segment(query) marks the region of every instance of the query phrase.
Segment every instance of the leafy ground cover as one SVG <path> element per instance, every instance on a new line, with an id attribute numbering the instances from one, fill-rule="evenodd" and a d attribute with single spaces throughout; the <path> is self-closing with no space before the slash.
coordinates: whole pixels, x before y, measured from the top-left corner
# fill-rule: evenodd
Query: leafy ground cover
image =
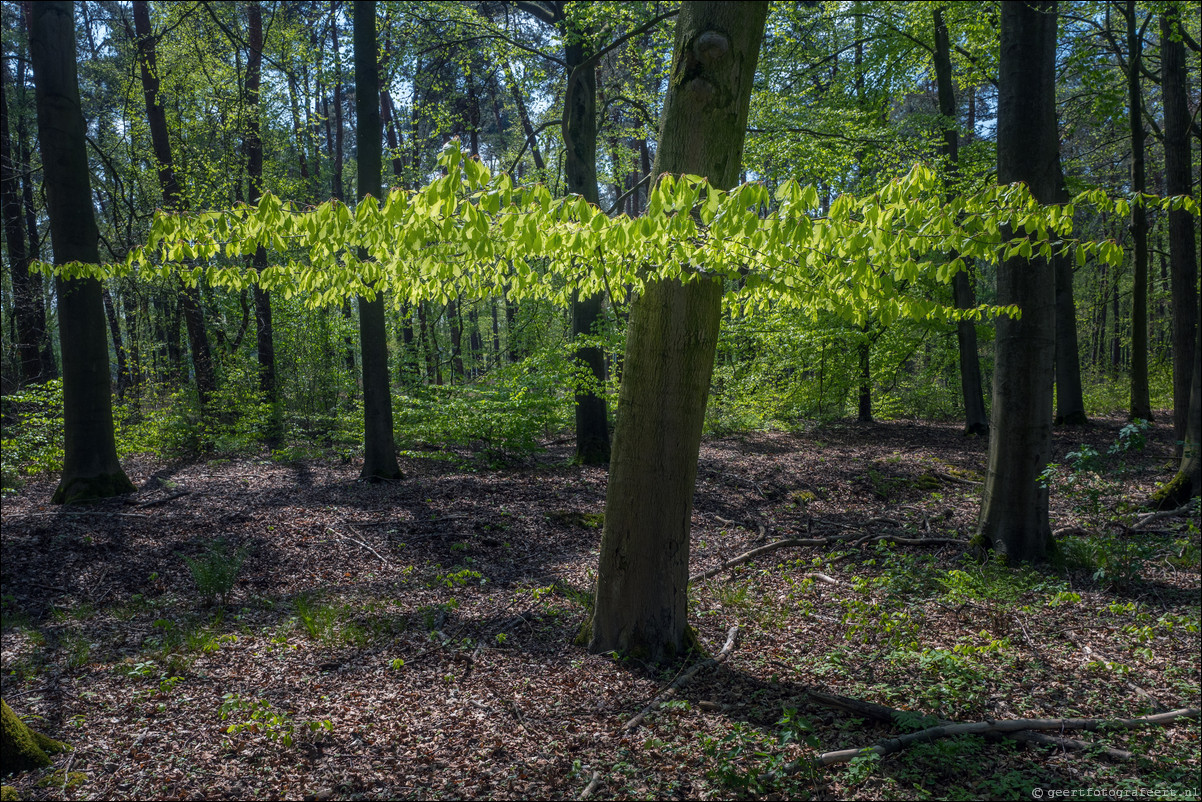
<path id="1" fill-rule="evenodd" d="M 32 480 L 2 502 L 3 698 L 34 727 L 76 746 L 47 769 L 12 780 L 24 798 L 319 798 L 681 798 L 1030 799 L 1035 789 L 1115 789 L 1197 796 L 1200 762 L 1197 720 L 1155 729 L 1066 734 L 1131 753 L 1131 759 L 968 737 L 916 746 L 893 756 L 811 770 L 807 761 L 819 752 L 867 745 L 936 720 L 1133 716 L 1199 704 L 1200 545 L 1196 514 L 1137 524 L 1136 503 L 1170 473 L 1171 434 L 1165 423 L 1142 429 L 1115 418 L 1057 432 L 1056 467 L 1047 473 L 1064 557 L 1057 567 L 1013 570 L 968 559 L 958 542 L 905 546 L 855 537 L 968 540 L 977 512 L 986 445 L 943 423 L 830 424 L 795 433 L 759 433 L 711 439 L 703 443 L 693 524 L 694 574 L 776 539 L 853 536 L 828 546 L 782 549 L 693 584 L 691 617 L 702 643 L 716 653 L 736 623 L 740 639 L 724 664 L 700 671 L 634 729 L 623 726 L 690 664 L 660 672 L 572 644 L 587 610 L 603 518 L 605 473 L 571 465 L 566 443 L 509 467 L 495 467 L 495 455 L 445 449 L 406 453 L 404 482 L 386 486 L 359 485 L 356 465 L 336 458 L 286 462 L 259 457 L 169 463 L 146 458 L 126 463 L 139 491 L 127 501 L 79 509 L 50 506 L 51 480 Z M 891 723 L 823 704 L 812 692 L 849 696 L 904 712 Z"/>

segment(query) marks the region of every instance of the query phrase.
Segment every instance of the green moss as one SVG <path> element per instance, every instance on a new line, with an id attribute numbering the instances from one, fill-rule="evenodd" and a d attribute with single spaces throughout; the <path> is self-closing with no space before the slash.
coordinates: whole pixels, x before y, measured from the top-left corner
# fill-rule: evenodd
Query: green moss
<path id="1" fill-rule="evenodd" d="M 11 786 L 5 785 L 0 786 L 0 802 L 19 802 L 20 797 L 17 793 L 16 789 Z"/>
<path id="2" fill-rule="evenodd" d="M 21 721 L 7 704 L 0 700 L 0 757 L 0 774 L 4 775 L 44 767 L 51 763 L 50 755 L 69 750 L 69 745 L 54 740 L 31 729 Z"/>
<path id="3" fill-rule="evenodd" d="M 588 615 L 583 621 L 579 631 L 573 641 L 574 645 L 581 648 L 587 648 L 591 640 L 593 629 L 593 620 L 592 615 Z"/>
<path id="4" fill-rule="evenodd" d="M 560 524 L 592 529 L 601 529 L 604 525 L 604 513 L 589 513 L 567 510 L 556 510 L 547 515 L 552 521 Z"/>
<path id="5" fill-rule="evenodd" d="M 1174 509 L 1187 502 L 1198 489 L 1194 487 L 1189 475 L 1179 471 L 1170 481 L 1153 493 L 1148 502 L 1148 506 L 1158 510 Z"/>

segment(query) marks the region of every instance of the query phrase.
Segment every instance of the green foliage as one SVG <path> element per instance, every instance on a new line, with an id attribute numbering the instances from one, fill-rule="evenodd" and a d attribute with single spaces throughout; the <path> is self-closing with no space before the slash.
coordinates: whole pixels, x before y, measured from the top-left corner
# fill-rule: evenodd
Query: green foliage
<path id="1" fill-rule="evenodd" d="M 189 569 L 203 604 L 210 604 L 215 601 L 224 607 L 244 562 L 249 553 L 249 547 L 243 546 L 235 548 L 229 545 L 222 539 L 216 539 L 208 544 L 204 553 L 196 557 L 181 555 Z"/>
<path id="2" fill-rule="evenodd" d="M 808 760 L 790 761 L 785 750 L 794 744 L 811 753 L 818 748 L 819 743 L 808 721 L 800 716 L 795 708 L 785 708 L 776 724 L 778 730 L 773 738 L 742 722 L 736 722 L 725 736 L 719 739 L 708 736 L 703 738 L 703 749 L 712 762 L 705 775 L 721 786 L 742 796 L 772 792 L 783 793 L 792 798 L 808 798 L 813 779 Z"/>
<path id="3" fill-rule="evenodd" d="M 1063 538 L 1060 543 L 1061 553 L 1061 565 L 1068 570 L 1085 574 L 1098 584 L 1113 590 L 1127 590 L 1139 581 L 1145 562 L 1153 556 L 1153 548 L 1143 541 L 1106 534 L 1092 533 L 1084 537 L 1072 536 Z"/>
<path id="4" fill-rule="evenodd" d="M 292 747 L 299 726 L 288 712 L 275 709 L 270 703 L 262 699 L 246 698 L 233 693 L 226 693 L 219 709 L 220 720 L 225 721 L 235 718 L 242 720 L 230 724 L 225 731 L 230 734 L 250 733 L 263 736 L 286 747 Z M 329 719 L 300 722 L 300 731 L 315 735 L 333 731 L 334 727 Z"/>
<path id="5" fill-rule="evenodd" d="M 4 495 L 19 487 L 21 476 L 61 471 L 63 455 L 62 379 L 55 379 L 42 384 L 32 384 L 11 395 L 0 397 L 0 418 L 3 422 L 3 435 L 0 439 L 0 486 Z"/>

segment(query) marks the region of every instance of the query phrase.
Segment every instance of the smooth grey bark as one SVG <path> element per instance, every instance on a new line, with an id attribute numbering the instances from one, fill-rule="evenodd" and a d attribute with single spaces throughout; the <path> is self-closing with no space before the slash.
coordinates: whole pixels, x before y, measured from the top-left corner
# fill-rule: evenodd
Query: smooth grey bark
<path id="1" fill-rule="evenodd" d="M 1184 441 L 1191 402 L 1191 378 L 1197 363 L 1195 334 L 1199 318 L 1198 265 L 1195 221 L 1186 209 L 1169 211 L 1170 282 L 1172 299 L 1172 348 L 1173 354 L 1174 442 Z M 1181 3 L 1168 2 L 1160 19 L 1162 93 L 1164 109 L 1165 190 L 1168 195 L 1188 195 L 1192 192 L 1194 175 L 1192 164 L 1190 133 L 1191 117 L 1187 100 L 1188 73 L 1185 48 L 1181 32 Z"/>
<path id="2" fill-rule="evenodd" d="M 1130 381 L 1130 417 L 1152 421 L 1148 373 L 1147 315 L 1148 287 L 1148 225 L 1146 208 L 1142 201 L 1131 204 L 1134 274 L 1132 291 Z M 1124 9 L 1127 32 L 1127 70 L 1128 112 L 1131 141 L 1131 169 L 1132 191 L 1138 193 L 1146 192 L 1145 161 L 1145 145 L 1146 133 L 1143 126 L 1140 76 L 1142 61 L 1142 30 L 1136 26 L 1136 0 L 1127 0 Z"/>
<path id="3" fill-rule="evenodd" d="M 720 321 L 722 280 L 696 276 L 685 285 L 676 280 L 650 282 L 631 310 L 608 489 L 594 612 L 589 628 L 580 634 L 593 653 L 617 651 L 657 664 L 678 657 L 688 645 L 687 606 L 690 523 L 700 440 Z M 714 186 L 728 190 L 738 181 L 752 83 L 766 19 L 767 3 L 685 2 L 678 17 L 671 74 L 653 175 L 689 173 L 706 176 Z"/>
<path id="4" fill-rule="evenodd" d="M 358 298 L 365 423 L 364 464 L 360 476 L 363 481 L 398 481 L 402 476 L 397 460 L 394 441 L 384 304 L 382 293 L 378 292 L 373 300 Z M 377 58 L 375 0 L 361 0 L 353 5 L 354 72 L 356 91 L 357 138 L 357 198 L 359 203 L 378 203 L 381 192 L 382 152 L 382 129 Z M 367 250 L 360 250 L 359 259 L 368 259 Z"/>
<path id="5" fill-rule="evenodd" d="M 933 59 L 936 75 L 939 109 L 943 119 L 943 152 L 947 163 L 949 196 L 955 192 L 950 185 L 958 173 L 959 135 L 956 126 L 956 104 L 952 71 L 950 39 L 941 6 L 936 4 L 933 10 L 935 45 Z M 960 320 L 957 324 L 957 338 L 962 396 L 965 407 L 965 434 L 982 436 L 988 434 L 988 418 L 985 410 L 976 326 L 972 320 Z M 962 310 L 975 308 L 976 300 L 972 273 L 967 269 L 955 273 L 952 279 L 953 301 L 956 308 Z M 958 254 L 949 254 L 950 260 L 954 260 Z"/>
<path id="6" fill-rule="evenodd" d="M 98 232 L 92 204 L 84 121 L 79 98 L 73 4 L 69 2 L 43 2 L 33 5 L 29 46 L 35 75 L 38 127 L 47 205 L 55 263 L 99 263 Z M 115 444 L 107 342 L 101 287 L 98 279 L 57 279 L 64 402 L 64 464 L 62 476 L 52 499 L 53 503 L 73 503 L 135 491 L 119 463 Z"/>
<path id="7" fill-rule="evenodd" d="M 987 476 L 975 545 L 1004 554 L 1011 563 L 1045 560 L 1055 548 L 1048 519 L 1048 490 L 1039 479 L 1049 460 L 1051 451 L 1054 341 L 1054 274 L 1047 260 L 1036 256 L 1030 259 L 1012 258 L 998 266 L 997 304 L 1019 306 L 1021 318 L 998 317 Z M 997 128 L 998 180 L 1002 185 L 1024 180 L 1039 203 L 1056 203 L 1061 181 L 1055 103 L 1056 2 L 1039 1 L 1002 3 Z M 1002 231 L 1007 238 L 1021 232 Z"/>

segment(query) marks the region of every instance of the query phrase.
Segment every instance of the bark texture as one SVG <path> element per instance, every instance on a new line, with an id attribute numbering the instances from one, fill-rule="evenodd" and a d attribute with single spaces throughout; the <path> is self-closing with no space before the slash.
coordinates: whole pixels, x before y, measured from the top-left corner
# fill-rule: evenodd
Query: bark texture
<path id="1" fill-rule="evenodd" d="M 1142 202 L 1133 203 L 1131 224 L 1134 270 L 1132 296 L 1130 378 L 1130 417 L 1139 419 L 1152 420 L 1148 376 L 1147 310 L 1148 292 L 1148 225 L 1146 208 Z M 1138 193 L 1146 192 L 1145 159 L 1145 132 L 1143 127 L 1140 77 L 1142 61 L 1142 32 L 1136 25 L 1136 0 L 1127 0 L 1124 10 L 1127 28 L 1127 67 L 1128 111 L 1131 140 L 1131 171 L 1132 191 Z"/>
<path id="2" fill-rule="evenodd" d="M 1004 554 L 1012 563 L 1044 560 L 1055 548 L 1048 520 L 1048 492 L 1038 479 L 1049 460 L 1051 448 L 1053 361 L 1055 341 L 1054 320 L 1054 275 L 1046 259 L 1017 257 L 1005 261 L 998 269 L 997 304 L 1019 306 L 1021 318 L 1003 316 L 997 320 L 996 364 L 993 388 L 988 466 L 977 538 L 978 546 Z M 1061 186 L 1055 106 L 1056 2 L 1010 2 L 1001 6 L 1001 40 L 997 134 L 998 142 L 998 181 L 1004 184 L 1024 180 L 1040 203 L 1055 203 Z"/>
<path id="3" fill-rule="evenodd" d="M 658 664 L 676 658 L 688 645 L 687 604 L 690 523 L 699 445 L 720 320 L 721 281 L 697 277 L 687 283 L 660 281 L 649 284 L 631 312 L 609 481 L 595 605 L 587 647 L 594 653 L 616 651 Z M 767 3 L 686 2 L 678 17 L 672 68 L 654 173 L 690 173 L 705 176 L 717 187 L 730 188 L 738 181 L 751 88 L 767 12 Z"/>
<path id="4" fill-rule="evenodd" d="M 1199 317 L 1198 266 L 1195 222 L 1188 211 L 1179 209 L 1168 213 L 1172 308 L 1172 338 L 1174 389 L 1174 440 L 1180 443 L 1185 439 L 1191 396 L 1191 376 L 1195 374 L 1198 356 L 1195 335 Z M 1161 17 L 1162 87 L 1164 110 L 1165 189 L 1168 195 L 1188 195 L 1193 191 L 1193 176 L 1190 134 L 1191 117 L 1187 100 L 1188 73 L 1185 48 L 1181 33 L 1181 3 L 1168 2 Z M 1198 415 L 1195 407 L 1192 420 L 1196 422 Z"/>
<path id="5" fill-rule="evenodd" d="M 38 124 L 47 205 L 55 263 L 99 263 L 98 232 L 92 204 L 83 115 L 79 99 L 73 6 L 70 2 L 34 3 L 31 30 L 31 55 L 35 73 Z M 57 280 L 64 395 L 64 465 L 61 480 L 51 500 L 55 503 L 79 502 L 131 492 L 135 489 L 121 468 L 116 453 L 105 320 L 100 283 L 94 279 Z"/>
<path id="6" fill-rule="evenodd" d="M 365 423 L 364 464 L 360 477 L 364 481 L 395 481 L 401 478 L 394 441 L 384 304 L 382 294 L 377 293 L 373 300 L 358 298 Z M 354 65 L 356 92 L 357 136 L 357 195 L 359 203 L 377 203 L 381 192 L 382 146 L 382 126 L 379 101 L 379 75 L 377 62 L 375 1 L 355 2 L 353 9 Z M 369 257 L 364 249 L 359 255 L 360 260 Z"/>

